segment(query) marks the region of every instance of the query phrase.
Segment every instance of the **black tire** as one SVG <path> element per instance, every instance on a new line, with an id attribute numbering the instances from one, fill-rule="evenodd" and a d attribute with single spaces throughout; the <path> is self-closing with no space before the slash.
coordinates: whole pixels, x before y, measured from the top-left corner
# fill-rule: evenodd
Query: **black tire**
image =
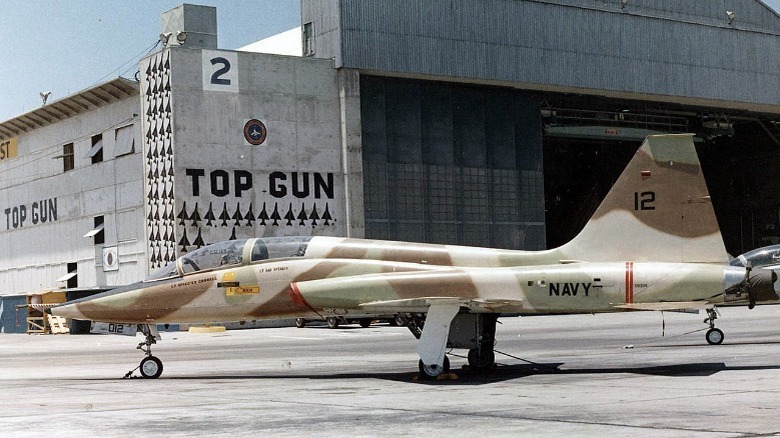
<path id="1" fill-rule="evenodd" d="M 450 368 L 449 358 L 445 355 L 444 357 L 443 366 L 439 367 L 435 365 L 431 366 L 427 366 L 419 359 L 418 366 L 419 372 L 421 377 L 425 379 L 434 379 L 443 374 L 449 372 Z"/>
<path id="2" fill-rule="evenodd" d="M 359 325 L 363 328 L 367 328 L 370 327 L 372 320 L 370 319 L 360 319 L 359 321 Z"/>
<path id="3" fill-rule="evenodd" d="M 408 322 L 406 318 L 400 315 L 396 315 L 391 321 L 391 325 L 398 326 L 402 327 L 407 325 Z"/>
<path id="4" fill-rule="evenodd" d="M 338 318 L 334 317 L 327 317 L 326 320 L 328 328 L 333 329 L 338 328 L 340 323 Z"/>
<path id="5" fill-rule="evenodd" d="M 475 349 L 470 349 L 468 353 L 468 362 L 471 368 L 479 370 L 488 368 L 492 367 L 495 363 L 495 353 L 491 348 L 487 348 Z"/>
<path id="6" fill-rule="evenodd" d="M 720 345 L 723 341 L 725 336 L 721 330 L 716 328 L 711 328 L 713 329 L 708 330 L 706 334 L 706 339 L 709 345 Z"/>
<path id="7" fill-rule="evenodd" d="M 298 328 L 304 328 L 306 324 L 306 320 L 303 318 L 296 318 L 295 321 L 295 326 Z"/>
<path id="8" fill-rule="evenodd" d="M 140 365 L 139 370 L 141 374 L 144 378 L 155 379 L 161 375 L 163 371 L 163 365 L 161 361 L 154 356 L 147 356 L 141 361 Z"/>

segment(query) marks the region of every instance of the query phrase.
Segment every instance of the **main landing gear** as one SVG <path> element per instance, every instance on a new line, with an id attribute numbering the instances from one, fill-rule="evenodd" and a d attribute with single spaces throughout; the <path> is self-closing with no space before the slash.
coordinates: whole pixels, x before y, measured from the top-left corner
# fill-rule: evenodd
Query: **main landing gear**
<path id="1" fill-rule="evenodd" d="M 139 325 L 139 329 L 145 336 L 145 340 L 137 345 L 137 349 L 143 351 L 145 356 L 141 361 L 138 367 L 125 374 L 124 378 L 129 378 L 138 369 L 143 378 L 156 379 L 163 373 L 163 365 L 160 359 L 152 355 L 151 346 L 157 342 L 161 338 L 155 325 Z"/>
<path id="2" fill-rule="evenodd" d="M 470 369 L 479 372 L 492 368 L 495 364 L 495 355 L 494 348 L 496 327 L 498 314 L 490 314 L 459 313 L 460 307 L 458 303 L 431 303 L 427 316 L 409 315 L 407 327 L 419 340 L 417 351 L 420 356 L 418 367 L 421 377 L 427 379 L 433 379 L 449 372 L 451 363 L 445 353 L 446 348 L 463 348 L 468 349 L 468 362 Z"/>
<path id="3" fill-rule="evenodd" d="M 709 329 L 706 333 L 706 341 L 711 345 L 718 345 L 722 343 L 724 339 L 724 333 L 719 329 L 715 327 L 715 321 L 717 318 L 717 311 L 715 307 L 710 308 L 706 309 L 708 316 L 704 321 L 705 324 L 709 324 Z"/>
<path id="4" fill-rule="evenodd" d="M 418 365 L 419 372 L 421 377 L 429 379 L 434 379 L 441 375 L 450 372 L 450 363 L 448 357 L 445 355 L 443 359 L 443 363 L 441 366 L 437 364 L 425 365 L 422 359 L 419 360 Z"/>

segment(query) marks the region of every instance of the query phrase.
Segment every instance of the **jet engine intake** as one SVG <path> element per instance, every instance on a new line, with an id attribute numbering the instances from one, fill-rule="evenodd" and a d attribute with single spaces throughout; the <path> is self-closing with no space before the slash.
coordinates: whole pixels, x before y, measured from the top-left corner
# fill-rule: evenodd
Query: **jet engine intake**
<path id="1" fill-rule="evenodd" d="M 780 299 L 775 290 L 774 284 L 778 278 L 776 273 L 772 270 L 759 268 L 748 273 L 748 277 L 749 293 L 751 301 L 755 302 L 766 301 L 771 301 Z"/>
<path id="2" fill-rule="evenodd" d="M 754 306 L 756 302 L 771 301 L 780 299 L 775 289 L 775 283 L 778 278 L 776 273 L 772 270 L 759 268 L 755 269 L 746 268 L 743 281 L 730 287 L 726 292 L 726 301 L 733 301 L 748 300 L 750 309 Z"/>

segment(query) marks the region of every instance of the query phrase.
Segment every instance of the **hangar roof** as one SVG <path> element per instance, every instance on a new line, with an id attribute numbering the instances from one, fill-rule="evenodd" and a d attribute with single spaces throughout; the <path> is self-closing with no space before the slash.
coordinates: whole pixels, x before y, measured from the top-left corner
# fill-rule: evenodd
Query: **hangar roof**
<path id="1" fill-rule="evenodd" d="M 694 107 L 717 108 L 766 114 L 775 117 L 780 113 L 780 89 L 773 87 L 780 79 L 780 0 L 719 0 L 697 1 L 663 0 L 498 0 L 431 2 L 399 2 L 391 0 L 339 0 L 339 9 L 334 13 L 327 2 L 302 2 L 302 22 L 320 24 L 313 32 L 314 57 L 334 59 L 334 67 L 354 69 L 369 75 L 448 81 L 644 101 L 667 102 Z"/>
<path id="2" fill-rule="evenodd" d="M 47 104 L 41 107 L 6 121 L 0 122 L 0 139 L 11 137 L 43 127 L 113 103 L 139 93 L 139 87 L 138 82 L 119 77 L 86 89 L 74 94 Z"/>

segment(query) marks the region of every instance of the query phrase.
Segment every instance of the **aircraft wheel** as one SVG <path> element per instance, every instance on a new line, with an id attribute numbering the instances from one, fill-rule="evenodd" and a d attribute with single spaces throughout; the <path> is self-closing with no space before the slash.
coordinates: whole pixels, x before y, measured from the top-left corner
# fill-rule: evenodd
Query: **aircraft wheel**
<path id="1" fill-rule="evenodd" d="M 408 322 L 406 318 L 400 315 L 396 315 L 391 321 L 391 325 L 398 326 L 406 326 Z"/>
<path id="2" fill-rule="evenodd" d="M 306 322 L 304 318 L 296 318 L 295 321 L 295 326 L 298 328 L 304 328 L 306 324 Z"/>
<path id="3" fill-rule="evenodd" d="M 328 317 L 326 320 L 328 328 L 334 329 L 339 327 L 339 322 L 338 318 L 334 317 Z"/>
<path id="4" fill-rule="evenodd" d="M 724 335 L 722 331 L 716 328 L 711 328 L 713 329 L 708 330 L 706 334 L 706 338 L 707 342 L 711 345 L 718 345 L 722 343 L 724 339 Z"/>
<path id="5" fill-rule="evenodd" d="M 367 328 L 370 327 L 372 321 L 370 320 L 372 319 L 362 319 L 359 321 L 359 325 L 363 328 Z"/>
<path id="6" fill-rule="evenodd" d="M 468 362 L 472 369 L 484 369 L 492 367 L 495 363 L 495 355 L 494 351 L 490 348 L 482 348 L 480 349 L 476 348 L 474 349 L 470 349 L 468 353 Z"/>
<path id="7" fill-rule="evenodd" d="M 159 359 L 154 356 L 147 356 L 141 361 L 139 370 L 141 374 L 144 378 L 148 378 L 153 379 L 158 378 L 162 374 L 163 368 L 163 364 Z"/>
<path id="8" fill-rule="evenodd" d="M 450 368 L 449 358 L 445 355 L 442 368 L 435 364 L 429 366 L 425 365 L 421 359 L 418 363 L 418 366 L 420 374 L 423 378 L 434 379 L 440 375 L 449 372 Z"/>

